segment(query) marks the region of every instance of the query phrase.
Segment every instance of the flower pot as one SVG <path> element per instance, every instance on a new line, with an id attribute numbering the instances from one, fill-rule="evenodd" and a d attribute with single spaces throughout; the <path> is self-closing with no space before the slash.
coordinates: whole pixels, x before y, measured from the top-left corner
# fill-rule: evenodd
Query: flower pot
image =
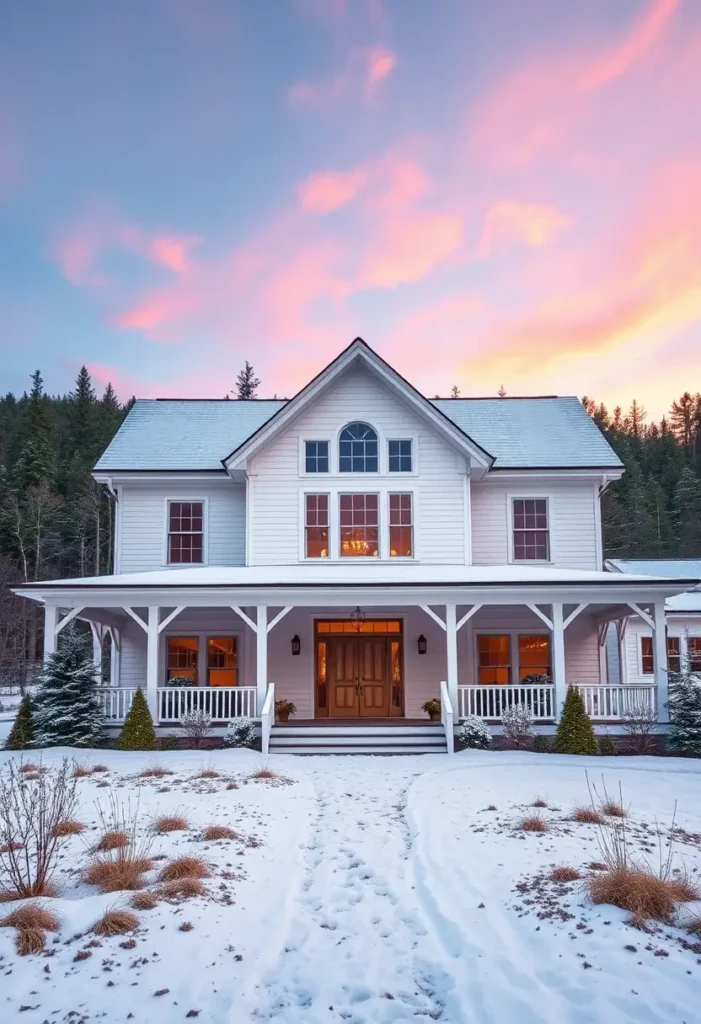
<path id="1" fill-rule="evenodd" d="M 289 721 L 289 717 L 290 713 L 289 711 L 277 711 L 277 722 L 284 723 Z"/>
<path id="2" fill-rule="evenodd" d="M 441 719 L 441 715 L 439 711 L 437 712 L 429 712 L 429 717 L 430 721 L 440 721 Z"/>

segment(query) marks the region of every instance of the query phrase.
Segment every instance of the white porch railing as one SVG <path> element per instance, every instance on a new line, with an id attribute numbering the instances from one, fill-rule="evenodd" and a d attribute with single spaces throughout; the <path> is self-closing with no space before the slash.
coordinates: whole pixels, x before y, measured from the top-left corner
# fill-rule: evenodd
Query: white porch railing
<path id="1" fill-rule="evenodd" d="M 275 715 L 275 683 L 269 683 L 261 714 L 261 748 L 264 755 L 269 753 L 270 736 Z"/>
<path id="2" fill-rule="evenodd" d="M 656 713 L 656 687 L 649 685 L 638 686 L 626 685 L 601 685 L 575 684 L 582 696 L 587 713 L 593 720 L 600 719 L 614 720 L 623 718 L 627 712 L 645 707 Z"/>
<path id="3" fill-rule="evenodd" d="M 454 754 L 454 713 L 452 703 L 450 699 L 447 683 L 443 680 L 440 685 L 441 719 L 446 734 L 447 754 Z"/>
<path id="4" fill-rule="evenodd" d="M 122 688 L 106 686 L 100 686 L 97 691 L 101 702 L 103 718 L 107 721 L 116 722 L 123 722 L 131 708 L 137 688 Z"/>
<path id="5" fill-rule="evenodd" d="M 199 711 L 208 714 L 213 721 L 228 721 L 241 717 L 254 718 L 256 713 L 256 687 L 206 687 L 163 687 L 157 689 L 157 712 L 160 723 L 179 722 L 184 715 Z"/>
<path id="6" fill-rule="evenodd" d="M 499 721 L 506 709 L 518 705 L 528 707 L 534 721 L 555 720 L 555 700 L 554 685 L 475 685 L 458 687 L 458 715 L 461 720 L 469 715 L 484 719 Z"/>

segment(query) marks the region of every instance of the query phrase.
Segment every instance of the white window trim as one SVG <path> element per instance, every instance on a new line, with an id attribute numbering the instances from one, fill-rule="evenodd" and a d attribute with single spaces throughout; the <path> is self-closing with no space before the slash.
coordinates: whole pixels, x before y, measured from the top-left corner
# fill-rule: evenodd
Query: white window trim
<path id="1" fill-rule="evenodd" d="M 405 433 L 399 434 L 387 434 L 385 455 L 386 461 L 386 475 L 391 479 L 401 479 L 414 477 L 418 476 L 418 439 L 416 435 Z M 409 471 L 390 471 L 389 464 L 389 445 L 391 441 L 407 441 L 411 442 L 411 451 L 412 469 Z"/>
<path id="2" fill-rule="evenodd" d="M 207 676 L 207 652 L 206 641 L 208 637 L 215 637 L 220 636 L 236 638 L 237 655 L 238 687 L 255 684 L 249 684 L 244 681 L 244 663 L 246 636 L 247 631 L 238 627 L 231 629 L 208 629 L 166 628 L 159 637 L 159 679 L 158 686 L 163 688 L 166 684 L 167 672 L 167 637 L 198 637 L 198 654 L 197 663 L 198 689 L 208 689 Z"/>
<path id="3" fill-rule="evenodd" d="M 645 678 L 654 678 L 654 638 L 652 632 L 642 632 L 638 634 L 637 653 L 637 660 L 638 676 Z M 643 645 L 643 639 L 649 639 L 651 642 L 653 650 L 653 669 L 650 673 L 643 670 L 643 653 L 642 649 Z"/>
<path id="4" fill-rule="evenodd" d="M 364 419 L 359 418 L 342 423 L 329 437 L 312 433 L 300 434 L 298 440 L 298 475 L 307 481 L 332 478 L 344 481 L 375 480 L 381 478 L 388 483 L 393 480 L 414 478 L 419 476 L 419 436 L 415 433 L 402 431 L 397 433 L 388 433 L 375 423 Z M 340 433 L 352 422 L 366 423 L 376 432 L 378 441 L 378 471 L 366 473 L 340 472 L 338 468 L 339 462 L 339 445 Z M 410 441 L 412 446 L 412 471 L 389 472 L 389 440 L 403 440 Z M 308 441 L 324 441 L 328 443 L 329 459 L 329 469 L 327 473 L 306 473 L 306 445 Z"/>
<path id="5" fill-rule="evenodd" d="M 544 636 L 549 638 L 550 646 L 550 656 L 552 660 L 552 636 L 551 631 L 541 628 L 531 628 L 524 626 L 517 628 L 482 628 L 475 626 L 469 635 L 472 648 L 473 685 L 496 686 L 515 686 L 522 685 L 518 682 L 520 670 L 518 643 L 518 636 Z M 478 639 L 479 635 L 508 635 L 510 639 L 512 681 L 508 684 L 479 684 L 479 654 Z"/>
<path id="6" fill-rule="evenodd" d="M 300 491 L 300 498 L 299 511 L 301 527 L 301 532 L 299 548 L 299 561 L 303 562 L 324 564 L 332 561 L 332 531 L 332 512 L 333 506 L 332 497 L 328 489 L 322 488 L 314 489 L 310 488 Z M 329 554 L 326 558 L 306 557 L 306 499 L 308 495 L 324 495 L 328 498 L 329 542 Z M 326 474 L 309 474 L 310 478 L 317 475 L 322 479 L 326 478 Z"/>
<path id="7" fill-rule="evenodd" d="M 507 506 L 507 530 L 508 560 L 509 564 L 522 565 L 551 565 L 555 563 L 555 542 L 552 517 L 552 498 L 551 494 L 533 492 L 529 491 L 521 493 L 510 493 L 506 494 Z M 514 500 L 545 500 L 547 512 L 549 559 L 514 559 L 514 525 L 513 504 Z"/>
<path id="8" fill-rule="evenodd" d="M 327 485 L 316 487 L 310 486 L 314 475 L 310 474 L 307 478 L 309 485 L 299 490 L 299 513 L 298 558 L 300 562 L 318 564 L 337 563 L 347 564 L 360 563 L 402 563 L 419 561 L 418 497 L 416 488 L 412 486 L 369 486 L 366 477 L 375 482 L 378 478 L 373 474 L 354 474 L 348 479 L 344 476 L 330 486 L 325 474 L 318 475 Z M 378 495 L 379 537 L 378 556 L 340 556 L 340 494 L 374 494 Z M 390 557 L 389 552 L 389 493 L 411 494 L 412 503 L 413 557 Z M 306 496 L 313 494 L 327 494 L 329 501 L 329 558 L 306 558 Z M 395 474 L 395 479 L 403 479 L 402 474 Z"/>
<path id="9" fill-rule="evenodd" d="M 386 526 L 387 550 L 386 548 L 387 561 L 392 562 L 413 562 L 417 560 L 416 549 L 416 538 L 417 534 L 416 525 L 416 497 L 413 489 L 400 487 L 388 489 L 383 495 L 384 501 L 384 515 Z M 412 556 L 390 556 L 390 496 L 395 494 L 408 495 L 411 497 L 411 506 Z M 393 474 L 401 479 L 409 474 Z"/>
<path id="10" fill-rule="evenodd" d="M 299 436 L 299 467 L 298 465 L 299 476 L 309 480 L 317 479 L 324 480 L 331 476 L 333 471 L 333 462 L 332 441 L 329 437 L 321 436 L 306 436 Z M 306 471 L 306 444 L 309 442 L 325 442 L 328 446 L 328 456 L 329 468 L 326 473 L 320 472 L 314 473 Z"/>
<path id="11" fill-rule="evenodd" d="M 209 498 L 202 496 L 180 496 L 176 494 L 164 497 L 163 515 L 162 567 L 166 568 L 175 567 L 206 567 L 209 563 Z M 202 503 L 202 523 L 203 529 L 202 562 L 192 562 L 169 562 L 169 505 L 176 502 Z"/>

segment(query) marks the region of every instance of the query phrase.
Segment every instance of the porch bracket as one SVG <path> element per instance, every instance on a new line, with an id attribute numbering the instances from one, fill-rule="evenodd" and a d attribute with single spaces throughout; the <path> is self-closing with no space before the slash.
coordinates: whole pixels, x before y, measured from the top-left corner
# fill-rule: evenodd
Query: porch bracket
<path id="1" fill-rule="evenodd" d="M 146 622 L 129 606 L 125 606 L 124 610 L 128 613 L 128 615 L 145 631 L 143 632 L 148 632 L 148 626 Z"/>
<path id="2" fill-rule="evenodd" d="M 273 628 L 292 610 L 292 606 L 285 606 L 267 625 L 267 632 L 270 633 Z"/>
<path id="3" fill-rule="evenodd" d="M 456 631 L 459 631 L 466 622 L 478 611 L 483 607 L 483 603 L 477 603 L 470 608 L 456 623 Z"/>
<path id="4" fill-rule="evenodd" d="M 427 614 L 445 631 L 447 627 L 445 622 L 427 605 L 421 604 L 420 606 L 425 613 Z"/>
<path id="5" fill-rule="evenodd" d="M 236 605 L 231 605 L 232 609 L 241 617 L 252 630 L 254 633 L 258 633 L 258 626 L 240 607 Z"/>
<path id="6" fill-rule="evenodd" d="M 56 624 L 55 632 L 57 636 L 68 623 L 78 616 L 85 606 L 81 606 L 75 608 L 70 611 Z"/>
<path id="7" fill-rule="evenodd" d="M 158 628 L 159 635 L 183 610 L 184 610 L 185 606 L 179 606 L 174 609 L 163 621 L 159 623 Z"/>
<path id="8" fill-rule="evenodd" d="M 567 628 L 578 616 L 584 609 L 588 606 L 586 602 L 580 604 L 564 619 L 563 624 L 563 629 L 567 629 Z"/>
<path id="9" fill-rule="evenodd" d="M 553 623 L 535 604 L 527 603 L 527 607 L 539 617 L 550 630 L 553 630 Z"/>
<path id="10" fill-rule="evenodd" d="M 108 626 L 107 629 L 108 633 L 111 637 L 112 643 L 118 653 L 121 649 L 121 645 L 120 630 L 113 626 Z"/>
<path id="11" fill-rule="evenodd" d="M 642 618 L 651 629 L 655 632 L 655 622 L 652 616 L 650 616 L 647 612 L 634 602 L 628 602 L 629 607 L 631 607 L 640 618 Z"/>

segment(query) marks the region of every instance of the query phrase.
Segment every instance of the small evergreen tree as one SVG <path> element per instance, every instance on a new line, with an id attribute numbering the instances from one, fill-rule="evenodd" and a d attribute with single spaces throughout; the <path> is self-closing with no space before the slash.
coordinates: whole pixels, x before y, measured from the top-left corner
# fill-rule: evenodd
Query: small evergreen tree
<path id="1" fill-rule="evenodd" d="M 596 755 L 598 751 L 591 720 L 586 712 L 582 696 L 578 689 L 573 686 L 569 686 L 560 721 L 556 731 L 553 749 L 555 753 Z"/>
<path id="2" fill-rule="evenodd" d="M 256 377 L 252 366 L 246 359 L 244 368 L 239 373 L 236 379 L 236 397 L 240 400 L 256 399 L 257 395 L 257 390 L 261 383 L 260 379 Z"/>
<path id="3" fill-rule="evenodd" d="M 143 691 L 139 688 L 134 697 L 131 709 L 128 713 L 118 740 L 117 749 L 122 750 L 157 750 L 157 743 L 152 718 Z"/>
<path id="4" fill-rule="evenodd" d="M 63 631 L 58 648 L 49 658 L 41 677 L 34 703 L 35 745 L 40 747 L 55 746 L 87 747 L 96 745 L 102 731 L 102 710 L 97 696 L 96 669 L 93 661 L 92 646 L 89 636 L 72 624 Z"/>
<path id="5" fill-rule="evenodd" d="M 680 672 L 669 673 L 669 697 L 667 706 L 669 710 L 671 723 L 668 741 L 669 748 L 676 752 L 701 756 L 701 676 L 691 672 L 688 663 L 683 663 Z"/>
<path id="6" fill-rule="evenodd" d="M 31 702 L 29 694 L 25 694 L 19 706 L 13 726 L 5 744 L 5 750 L 22 750 L 31 746 L 34 738 L 33 720 Z"/>

